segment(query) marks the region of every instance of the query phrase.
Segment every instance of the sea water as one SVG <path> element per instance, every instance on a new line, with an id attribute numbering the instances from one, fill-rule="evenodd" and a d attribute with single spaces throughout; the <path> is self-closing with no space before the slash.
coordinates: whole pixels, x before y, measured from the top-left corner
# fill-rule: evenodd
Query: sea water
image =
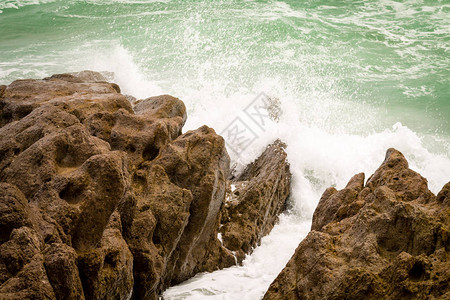
<path id="1" fill-rule="evenodd" d="M 381 163 L 388 148 L 393 147 L 401 151 L 409 161 L 410 167 L 428 179 L 430 189 L 436 194 L 450 178 L 450 4 L 446 1 L 398 1 L 386 0 L 336 1 L 275 1 L 77 0 L 0 0 L 0 84 L 7 84 L 19 78 L 40 78 L 54 74 L 88 69 L 113 72 L 112 80 L 120 85 L 122 92 L 141 99 L 158 94 L 171 94 L 183 100 L 188 108 L 188 118 L 184 132 L 206 124 L 222 134 L 230 146 L 230 138 L 226 129 L 238 119 L 254 131 L 252 141 L 246 147 L 227 149 L 237 172 L 259 155 L 268 144 L 279 138 L 286 143 L 293 181 L 288 211 L 284 213 L 273 230 L 241 265 L 207 274 L 202 274 L 165 292 L 164 299 L 260 299 L 272 281 L 283 268 L 310 227 L 312 214 L 323 191 L 331 185 L 339 189 L 356 173 L 365 172 L 367 179 Z M 256 126 L 245 111 L 261 93 L 272 99 L 278 99 L 279 116 L 277 121 L 267 121 L 264 127 Z"/>

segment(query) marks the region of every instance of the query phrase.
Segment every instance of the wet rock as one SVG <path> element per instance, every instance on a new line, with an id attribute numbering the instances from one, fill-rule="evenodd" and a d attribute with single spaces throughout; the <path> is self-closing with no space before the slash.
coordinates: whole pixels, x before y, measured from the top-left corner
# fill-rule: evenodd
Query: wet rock
<path id="1" fill-rule="evenodd" d="M 30 111 L 24 115 L 17 114 L 0 128 L 0 176 L 2 188 L 0 193 L 1 239 L 2 256 L 0 260 L 0 295 L 9 299 L 25 297 L 68 299 L 129 298 L 133 288 L 133 258 L 123 237 L 119 214 L 114 212 L 130 187 L 130 174 L 127 153 L 110 148 L 112 144 L 93 135 L 88 122 L 93 115 L 121 113 L 133 118 L 134 114 L 130 104 L 119 92 L 118 87 L 103 81 L 99 74 L 85 72 L 77 76 L 69 74 L 56 75 L 46 79 L 17 81 L 5 88 L 1 100 L 2 116 L 17 108 L 29 105 Z M 18 243 L 32 238 L 37 247 L 23 247 Z M 34 278 L 37 284 L 30 284 L 28 278 Z M 34 288 L 41 281 L 49 284 Z M 98 268 L 91 268 L 95 263 L 99 260 Z M 42 293 L 42 288 L 50 290 Z M 157 121 L 149 119 L 149 123 Z"/>
<path id="2" fill-rule="evenodd" d="M 21 271 L 16 274 L 16 276 L 10 278 L 0 286 L 0 299 L 4 300 L 39 299 L 48 299 L 55 300 L 57 299 L 47 277 L 46 271 L 43 265 L 43 258 L 41 254 L 36 254 L 29 263 L 24 266 Z"/>
<path id="3" fill-rule="evenodd" d="M 258 245 L 262 237 L 269 233 L 278 219 L 278 215 L 285 209 L 287 199 L 290 192 L 290 184 L 291 176 L 287 159 L 287 155 L 284 149 L 285 145 L 278 140 L 276 142 L 268 146 L 258 159 L 246 167 L 240 175 L 232 180 L 233 190 L 229 191 L 224 205 L 220 231 L 225 248 L 233 252 L 239 262 Z"/>
<path id="4" fill-rule="evenodd" d="M 448 183 L 436 197 L 427 189 L 427 181 L 417 173 L 408 168 L 408 163 L 402 154 L 394 149 L 388 149 L 384 162 L 365 184 L 363 174 L 354 176 L 343 190 L 337 191 L 333 188 L 326 190 L 319 203 L 313 218 L 312 230 L 300 244 L 291 260 L 271 285 L 263 299 L 415 299 L 446 298 L 449 294 L 448 284 L 450 277 L 448 255 L 449 247 L 448 234 L 448 226 L 450 219 L 448 204 Z"/>
<path id="5" fill-rule="evenodd" d="M 56 299 L 55 295 L 47 276 L 43 263 L 44 260 L 41 252 L 43 244 L 35 230 L 24 226 L 13 230 L 8 241 L 0 245 L 0 269 L 1 273 L 0 294 L 0 299 Z"/>
<path id="6" fill-rule="evenodd" d="M 155 159 L 161 148 L 176 138 L 181 134 L 182 128 L 186 120 L 186 109 L 182 101 L 176 98 L 166 95 L 162 96 L 152 97 L 142 101 L 135 108 L 136 114 L 123 109 L 117 111 L 113 113 L 109 112 L 96 113 L 87 118 L 85 122 L 89 129 L 91 134 L 108 142 L 113 150 L 121 150 L 127 152 L 129 163 L 129 168 L 133 169 L 143 162 L 149 160 Z"/>
<path id="7" fill-rule="evenodd" d="M 2 97 L 4 93 L 5 89 L 6 91 L 6 86 L 4 85 L 0 85 L 0 97 Z"/>

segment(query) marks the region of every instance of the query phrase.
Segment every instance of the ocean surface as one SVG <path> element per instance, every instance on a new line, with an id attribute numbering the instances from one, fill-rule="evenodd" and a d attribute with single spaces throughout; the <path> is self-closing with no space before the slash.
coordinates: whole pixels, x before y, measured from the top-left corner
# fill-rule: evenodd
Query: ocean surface
<path id="1" fill-rule="evenodd" d="M 286 142 L 293 180 L 289 211 L 282 215 L 279 223 L 242 265 L 207 274 L 202 274 L 165 292 L 164 299 L 260 299 L 272 281 L 285 265 L 301 240 L 309 230 L 312 214 L 322 192 L 329 186 L 343 188 L 352 175 L 363 171 L 369 177 L 382 162 L 387 148 L 394 147 L 403 152 L 413 168 L 428 179 L 430 189 L 436 194 L 450 178 L 450 1 L 405 1 L 377 0 L 339 1 L 248 1 L 64 0 L 0 0 L 0 84 L 8 84 L 17 79 L 46 77 L 52 74 L 85 70 L 108 71 L 112 80 L 120 85 L 122 92 L 140 98 L 166 93 L 182 98 L 188 109 L 188 120 L 184 130 L 194 129 L 204 124 L 212 127 L 227 140 L 232 163 L 238 172 L 264 150 L 265 146 L 278 138 Z M 247 112 L 257 104 L 261 95 L 271 99 L 278 113 L 276 121 L 266 119 L 261 127 Z M 250 142 L 237 147 L 229 129 L 236 125 L 237 120 L 252 132 Z"/>

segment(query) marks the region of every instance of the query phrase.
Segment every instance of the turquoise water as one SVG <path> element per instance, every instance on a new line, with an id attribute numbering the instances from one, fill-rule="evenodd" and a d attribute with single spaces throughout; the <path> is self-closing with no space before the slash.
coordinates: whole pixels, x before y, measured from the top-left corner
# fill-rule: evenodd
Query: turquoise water
<path id="1" fill-rule="evenodd" d="M 241 299 L 244 294 L 249 299 L 259 299 L 289 258 L 308 228 L 312 213 L 323 190 L 332 185 L 341 189 L 353 174 L 364 171 L 367 178 L 381 163 L 387 148 L 394 147 L 403 152 L 413 168 L 429 180 L 430 189 L 436 193 L 450 178 L 450 1 L 393 1 L 389 0 L 331 1 L 250 1 L 60 0 L 0 0 L 0 84 L 8 84 L 18 78 L 41 78 L 52 74 L 89 69 L 114 72 L 112 79 L 121 86 L 123 92 L 141 98 L 163 93 L 175 95 L 186 103 L 188 110 L 187 130 L 207 124 L 220 133 L 261 91 L 280 100 L 282 114 L 279 121 L 259 132 L 256 141 L 248 148 L 236 154 L 229 151 L 234 165 L 238 168 L 249 162 L 269 143 L 278 137 L 285 141 L 294 179 L 291 198 L 293 208 L 242 267 L 200 276 L 191 282 L 166 292 L 167 299 Z"/>

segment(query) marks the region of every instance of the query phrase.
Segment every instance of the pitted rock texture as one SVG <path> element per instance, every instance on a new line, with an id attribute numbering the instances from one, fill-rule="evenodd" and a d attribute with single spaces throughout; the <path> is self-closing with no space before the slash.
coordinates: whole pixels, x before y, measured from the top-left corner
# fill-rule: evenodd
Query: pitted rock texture
<path id="1" fill-rule="evenodd" d="M 311 231 L 298 247 L 293 257 L 271 285 L 264 299 L 448 299 L 450 295 L 449 229 L 450 221 L 449 190 L 449 182 L 436 197 L 428 189 L 426 179 L 410 169 L 406 160 L 400 152 L 392 148 L 387 151 L 385 160 L 364 186 L 364 174 L 356 174 L 344 189 L 339 191 L 331 187 L 325 191 L 314 214 Z"/>
<path id="2" fill-rule="evenodd" d="M 182 127 L 186 120 L 186 109 L 182 101 L 169 95 L 165 95 L 129 102 L 130 97 L 120 94 L 120 89 L 116 84 L 108 83 L 102 74 L 89 71 L 56 75 L 40 80 L 18 80 L 0 89 L 0 299 L 157 299 L 164 289 L 204 271 L 211 271 L 233 265 L 237 262 L 231 251 L 222 245 L 218 238 L 224 200 L 229 187 L 230 163 L 223 139 L 207 126 L 182 134 Z M 256 242 L 271 229 L 282 206 L 270 204 L 265 210 L 251 216 L 256 223 L 264 224 L 252 238 Z M 263 188 L 255 184 L 255 193 L 272 197 L 268 202 L 287 200 L 272 195 L 285 195 L 288 187 L 271 178 Z M 275 168 L 283 168 L 285 161 L 264 159 Z M 257 172 L 253 172 L 244 179 L 250 183 Z"/>

